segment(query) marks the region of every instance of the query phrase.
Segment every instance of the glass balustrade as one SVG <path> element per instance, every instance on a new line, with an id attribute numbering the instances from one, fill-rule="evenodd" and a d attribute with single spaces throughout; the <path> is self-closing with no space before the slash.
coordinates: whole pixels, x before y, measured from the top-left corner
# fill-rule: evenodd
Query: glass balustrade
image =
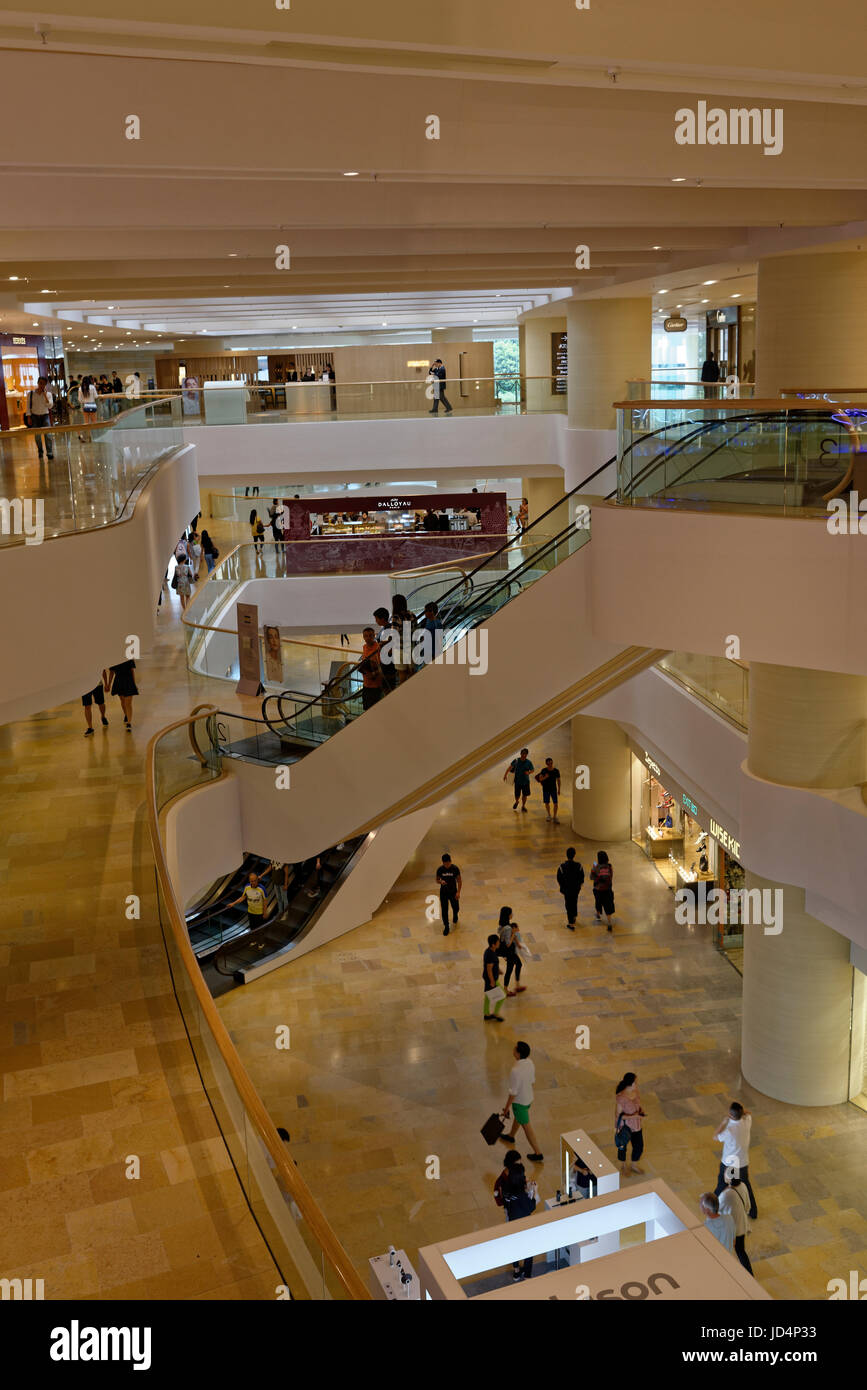
<path id="1" fill-rule="evenodd" d="M 698 403 L 654 405 L 648 401 L 618 406 L 618 498 L 622 503 L 653 499 L 686 505 L 701 503 L 740 507 L 770 507 L 797 512 L 825 512 L 827 496 L 857 474 L 867 445 L 858 407 L 816 408 L 768 404 L 759 409 Z"/>
<path id="2" fill-rule="evenodd" d="M 749 721 L 749 669 L 744 664 L 724 657 L 682 652 L 671 652 L 658 663 L 658 668 L 695 696 L 709 705 L 740 729 L 747 730 Z"/>
<path id="3" fill-rule="evenodd" d="M 156 865 L 156 884 L 159 918 L 175 994 L 201 1081 L 250 1210 L 256 1220 L 274 1264 L 274 1299 L 324 1300 L 368 1298 L 366 1288 L 303 1179 L 244 1068 L 205 984 L 187 935 L 182 906 L 175 897 L 167 865 L 163 839 L 163 815 L 176 797 L 212 782 L 221 772 L 214 713 L 206 712 L 163 731 L 150 742 L 147 763 L 147 809 Z M 199 813 L 191 806 L 187 814 Z"/>
<path id="4" fill-rule="evenodd" d="M 138 489 L 162 460 L 183 443 L 178 404 L 167 399 L 129 408 L 90 425 L 57 426 L 42 430 L 21 429 L 0 433 L 0 497 L 7 506 L 0 506 L 0 545 L 27 544 L 38 528 L 44 539 L 106 526 L 124 519 Z M 101 401 L 102 410 L 108 411 L 107 401 Z"/>

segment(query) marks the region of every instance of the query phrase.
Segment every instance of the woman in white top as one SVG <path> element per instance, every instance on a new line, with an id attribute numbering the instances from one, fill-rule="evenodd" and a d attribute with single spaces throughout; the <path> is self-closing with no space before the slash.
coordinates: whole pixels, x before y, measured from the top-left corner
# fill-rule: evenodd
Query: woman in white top
<path id="1" fill-rule="evenodd" d="M 202 543 L 198 532 L 194 530 L 189 538 L 188 545 L 188 553 L 193 574 L 194 581 L 198 582 L 202 553 Z"/>
<path id="2" fill-rule="evenodd" d="M 84 413 L 86 424 L 95 422 L 98 406 L 98 392 L 92 376 L 88 375 L 83 378 L 79 388 L 79 404 Z M 79 434 L 79 439 L 83 442 L 88 442 L 90 435 Z"/>

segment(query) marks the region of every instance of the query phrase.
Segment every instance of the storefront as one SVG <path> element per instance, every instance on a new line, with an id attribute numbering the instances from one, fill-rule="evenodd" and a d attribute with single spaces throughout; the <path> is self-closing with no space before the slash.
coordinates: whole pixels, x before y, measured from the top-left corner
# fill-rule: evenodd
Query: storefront
<path id="1" fill-rule="evenodd" d="M 0 429 L 23 428 L 29 392 L 36 387 L 39 377 L 43 375 L 49 378 L 50 386 L 56 397 L 65 393 L 64 367 L 60 340 L 50 336 L 26 334 L 0 334 L 0 425 Z"/>
<path id="2" fill-rule="evenodd" d="M 632 743 L 631 782 L 631 839 L 644 851 L 671 890 L 687 889 L 698 894 L 700 883 L 723 889 L 728 903 L 730 893 L 744 886 L 745 875 L 739 859 L 740 845 L 738 837 L 719 822 L 702 804 L 693 792 L 684 788 L 661 764 L 653 752 Z M 715 929 L 717 947 L 729 955 L 734 965 L 740 970 L 743 942 L 742 927 L 737 923 L 720 923 Z"/>

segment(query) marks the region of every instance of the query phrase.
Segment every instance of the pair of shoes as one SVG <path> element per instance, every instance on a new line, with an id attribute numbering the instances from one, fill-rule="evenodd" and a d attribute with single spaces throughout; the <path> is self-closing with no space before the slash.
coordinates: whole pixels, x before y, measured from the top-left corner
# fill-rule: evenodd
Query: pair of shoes
<path id="1" fill-rule="evenodd" d="M 522 992 L 526 992 L 527 987 L 522 986 L 518 985 L 515 992 L 517 993 Z"/>
<path id="2" fill-rule="evenodd" d="M 450 931 L 450 927 L 446 924 L 443 929 L 442 935 L 445 936 L 449 935 Z"/>
<path id="3" fill-rule="evenodd" d="M 496 1022 L 501 1023 L 505 1021 L 501 1016 L 495 1013 L 496 1014 L 489 1015 L 491 1019 Z"/>
<path id="4" fill-rule="evenodd" d="M 515 1135 L 510 1135 L 503 1133 L 498 1136 L 499 1140 L 511 1146 L 514 1141 Z"/>
<path id="5" fill-rule="evenodd" d="M 568 923 L 567 921 L 567 929 L 573 931 L 575 931 L 575 925 L 572 923 Z"/>
<path id="6" fill-rule="evenodd" d="M 446 409 L 446 415 L 451 415 L 449 414 L 453 413 L 453 408 L 450 407 Z"/>
<path id="7" fill-rule="evenodd" d="M 85 730 L 84 736 L 86 737 L 94 735 L 94 731 L 91 727 Z"/>
<path id="8" fill-rule="evenodd" d="M 522 806 L 522 808 L 521 809 L 523 813 L 527 813 L 527 810 L 526 806 Z"/>
<path id="9" fill-rule="evenodd" d="M 607 930 L 609 933 L 614 931 L 613 930 L 613 926 L 609 923 L 607 926 Z"/>
<path id="10" fill-rule="evenodd" d="M 506 992 L 508 997 L 515 997 L 517 991 L 509 989 Z"/>
<path id="11" fill-rule="evenodd" d="M 559 824 L 560 823 L 559 819 L 556 815 L 553 819 L 553 823 L 555 824 Z"/>
<path id="12" fill-rule="evenodd" d="M 544 1160 L 544 1156 L 540 1153 L 528 1153 L 527 1158 L 531 1161 L 536 1162 L 540 1162 Z"/>
<path id="13" fill-rule="evenodd" d="M 518 809 L 518 802 L 516 801 L 513 806 L 513 811 L 517 811 Z"/>
<path id="14" fill-rule="evenodd" d="M 428 413 L 432 415 L 434 415 L 438 414 L 438 411 L 431 409 Z"/>

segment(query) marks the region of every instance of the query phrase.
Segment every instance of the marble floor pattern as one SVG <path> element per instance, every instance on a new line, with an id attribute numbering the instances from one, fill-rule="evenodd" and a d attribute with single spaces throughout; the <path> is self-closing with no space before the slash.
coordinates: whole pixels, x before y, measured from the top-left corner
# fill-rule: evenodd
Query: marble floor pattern
<path id="1" fill-rule="evenodd" d="M 551 877 L 570 829 L 543 825 L 538 797 L 528 816 L 513 815 L 507 790 L 492 772 L 444 803 L 432 830 L 370 924 L 220 1002 L 224 1016 L 276 1122 L 291 1129 L 293 1156 L 359 1267 L 391 1242 L 406 1249 L 498 1222 L 490 1192 L 502 1146 L 488 1151 L 477 1130 L 504 1098 L 514 1039 L 531 1041 L 538 1074 L 534 1121 L 549 1160 L 542 1190 L 558 1186 L 550 1163 L 560 1131 L 581 1124 L 610 1151 L 613 1083 L 626 1068 L 638 1072 L 648 1114 L 646 1172 L 662 1175 L 689 1202 L 714 1179 L 718 1153 L 709 1136 L 731 1095 L 740 1095 L 756 1115 L 752 1170 L 761 1210 L 750 1245 L 757 1276 L 774 1297 L 823 1298 L 827 1280 L 864 1266 L 867 1248 L 861 1150 L 867 1116 L 852 1106 L 804 1109 L 777 1104 L 743 1086 L 738 1069 L 740 977 L 702 936 L 674 926 L 670 893 L 634 845 L 613 846 L 619 914 L 613 938 L 590 924 L 584 898 L 579 933 L 566 933 Z M 143 803 L 143 753 L 149 736 L 205 699 L 241 713 L 257 713 L 258 702 L 235 697 L 230 684 L 190 675 L 184 666 L 177 597 L 163 604 L 156 645 L 140 662 L 134 732 L 124 733 L 116 701 L 109 700 L 110 727 L 85 740 L 82 709 L 76 701 L 0 728 L 0 865 L 4 899 L 0 925 L 0 1277 L 45 1278 L 47 1298 L 273 1298 L 277 1272 L 246 1206 L 199 1080 L 171 990 L 157 918 Z M 525 994 L 506 1003 L 503 1026 L 481 1024 L 481 944 L 503 901 L 510 902 L 533 950 Z M 447 847 L 465 872 L 461 928 L 448 939 L 424 915 L 435 866 Z M 212 522 L 207 525 L 224 554 L 244 528 Z M 273 1022 L 292 1025 L 292 1050 L 274 1057 Z M 531 751 L 568 759 L 562 732 Z M 141 920 L 123 915 L 128 892 L 141 896 Z M 591 1028 L 590 1051 L 575 1050 L 575 1027 Z M 143 1160 L 140 1180 L 124 1177 L 130 1153 Z M 440 1158 L 440 1180 L 424 1177 L 430 1154 Z"/>

